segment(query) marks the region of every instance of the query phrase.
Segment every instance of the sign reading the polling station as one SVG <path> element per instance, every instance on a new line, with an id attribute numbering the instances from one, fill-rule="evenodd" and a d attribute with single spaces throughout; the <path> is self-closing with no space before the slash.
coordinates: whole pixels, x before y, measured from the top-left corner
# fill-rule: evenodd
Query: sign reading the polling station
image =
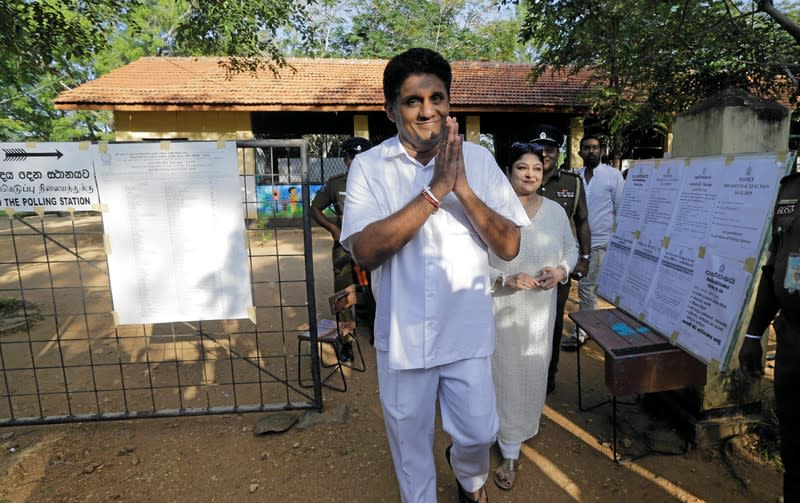
<path id="1" fill-rule="evenodd" d="M 0 143 L 0 208 L 16 211 L 82 211 L 95 209 L 98 202 L 98 193 L 94 170 L 94 164 L 98 157 L 98 145 L 85 142 L 61 143 L 48 142 L 44 143 Z"/>

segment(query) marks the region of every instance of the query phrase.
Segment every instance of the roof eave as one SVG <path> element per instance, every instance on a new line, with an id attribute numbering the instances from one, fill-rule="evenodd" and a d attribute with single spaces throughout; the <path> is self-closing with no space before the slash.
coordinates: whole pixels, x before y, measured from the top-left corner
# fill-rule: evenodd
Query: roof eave
<path id="1" fill-rule="evenodd" d="M 370 112 L 383 111 L 383 105 L 365 104 L 358 105 L 350 104 L 311 105 L 289 104 L 199 104 L 151 103 L 123 103 L 69 102 L 58 102 L 54 104 L 54 109 L 67 111 L 86 110 L 100 111 L 105 110 L 123 112 L 187 111 L 265 112 Z M 584 113 L 590 107 L 572 104 L 558 105 L 553 104 L 541 105 L 526 105 L 514 104 L 492 105 L 481 104 L 477 105 L 464 105 L 452 104 L 451 111 L 457 113 L 486 113 L 490 112 L 519 113 L 530 112 Z"/>

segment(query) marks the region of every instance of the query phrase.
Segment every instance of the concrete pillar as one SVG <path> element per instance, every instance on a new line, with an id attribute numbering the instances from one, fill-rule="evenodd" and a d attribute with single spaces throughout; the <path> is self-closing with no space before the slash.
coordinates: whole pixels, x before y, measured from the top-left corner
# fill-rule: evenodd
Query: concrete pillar
<path id="1" fill-rule="evenodd" d="M 566 153 L 570 169 L 576 169 L 584 164 L 579 156 L 580 142 L 584 135 L 584 117 L 574 117 L 570 119 L 568 136 L 569 140 Z"/>
<path id="2" fill-rule="evenodd" d="M 466 120 L 465 137 L 466 141 L 480 145 L 480 116 L 476 115 L 467 115 Z"/>
<path id="3" fill-rule="evenodd" d="M 677 116 L 673 126 L 673 142 L 672 149 L 673 157 L 687 157 L 741 153 L 787 151 L 790 122 L 789 110 L 778 103 L 765 100 L 737 89 L 726 89 Z"/>
<path id="4" fill-rule="evenodd" d="M 353 136 L 361 137 L 369 139 L 369 130 L 368 115 L 354 115 L 353 120 Z"/>
<path id="5" fill-rule="evenodd" d="M 743 153 L 786 151 L 788 147 L 790 116 L 788 109 L 774 102 L 764 100 L 737 89 L 727 89 L 705 100 L 677 116 L 672 129 L 672 156 L 676 158 Z M 704 388 L 687 391 L 702 413 L 717 409 L 723 409 L 758 402 L 760 398 L 760 387 L 758 383 L 747 385 L 739 378 L 737 353 L 744 335 L 740 332 L 728 370 L 722 374 L 717 368 L 709 366 L 707 370 L 707 383 Z M 741 420 L 721 421 L 717 419 L 699 421 L 694 427 L 698 443 L 707 444 L 734 433 L 740 426 Z M 748 301 L 742 331 L 746 328 L 752 308 L 754 293 Z M 767 337 L 762 339 L 766 349 Z"/>

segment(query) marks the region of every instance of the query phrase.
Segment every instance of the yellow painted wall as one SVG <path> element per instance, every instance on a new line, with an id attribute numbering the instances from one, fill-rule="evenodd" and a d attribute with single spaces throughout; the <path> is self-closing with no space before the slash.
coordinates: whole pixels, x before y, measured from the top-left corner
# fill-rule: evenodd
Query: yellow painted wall
<path id="1" fill-rule="evenodd" d="M 353 118 L 354 136 L 359 137 L 365 138 L 369 139 L 369 123 L 367 115 L 355 115 Z"/>
<path id="2" fill-rule="evenodd" d="M 164 139 L 179 138 L 193 140 L 215 140 L 219 139 L 234 140 L 247 140 L 253 138 L 251 116 L 251 112 L 197 111 L 145 111 L 137 112 L 115 111 L 114 116 L 116 139 L 120 141 L 131 141 L 149 139 Z"/>

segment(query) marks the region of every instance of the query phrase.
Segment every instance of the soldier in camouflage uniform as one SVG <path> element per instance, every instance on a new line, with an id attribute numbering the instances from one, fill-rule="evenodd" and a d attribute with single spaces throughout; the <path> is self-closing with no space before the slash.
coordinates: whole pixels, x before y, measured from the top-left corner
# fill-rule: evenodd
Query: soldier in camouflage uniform
<path id="1" fill-rule="evenodd" d="M 334 242 L 332 250 L 332 259 L 334 275 L 334 291 L 338 292 L 352 284 L 360 284 L 354 270 L 355 265 L 350 255 L 341 245 L 339 241 L 345 198 L 345 192 L 348 172 L 344 173 L 330 178 L 319 191 L 311 203 L 310 213 L 315 222 L 330 232 Z M 369 149 L 373 146 L 366 138 L 354 137 L 346 140 L 341 144 L 341 151 L 345 164 L 348 169 L 356 155 Z M 341 357 L 342 361 L 351 361 L 353 357 L 352 340 L 353 334 L 346 334 L 342 341 Z M 327 219 L 321 211 L 331 206 L 336 216 L 335 223 Z M 342 321 L 352 321 L 352 315 L 349 310 L 342 314 Z"/>
<path id="2" fill-rule="evenodd" d="M 558 169 L 559 151 L 565 137 L 557 128 L 547 125 L 540 125 L 535 130 L 534 137 L 530 142 L 542 146 L 544 159 L 542 185 L 537 193 L 560 204 L 565 210 L 575 233 L 579 247 L 579 258 L 570 276 L 579 280 L 587 274 L 591 249 L 591 237 L 588 221 L 588 210 L 581 180 L 577 174 L 564 169 Z M 558 285 L 556 315 L 553 336 L 553 346 L 548 373 L 547 394 L 555 390 L 555 377 L 559 360 L 565 307 L 571 287 L 571 282 Z"/>

